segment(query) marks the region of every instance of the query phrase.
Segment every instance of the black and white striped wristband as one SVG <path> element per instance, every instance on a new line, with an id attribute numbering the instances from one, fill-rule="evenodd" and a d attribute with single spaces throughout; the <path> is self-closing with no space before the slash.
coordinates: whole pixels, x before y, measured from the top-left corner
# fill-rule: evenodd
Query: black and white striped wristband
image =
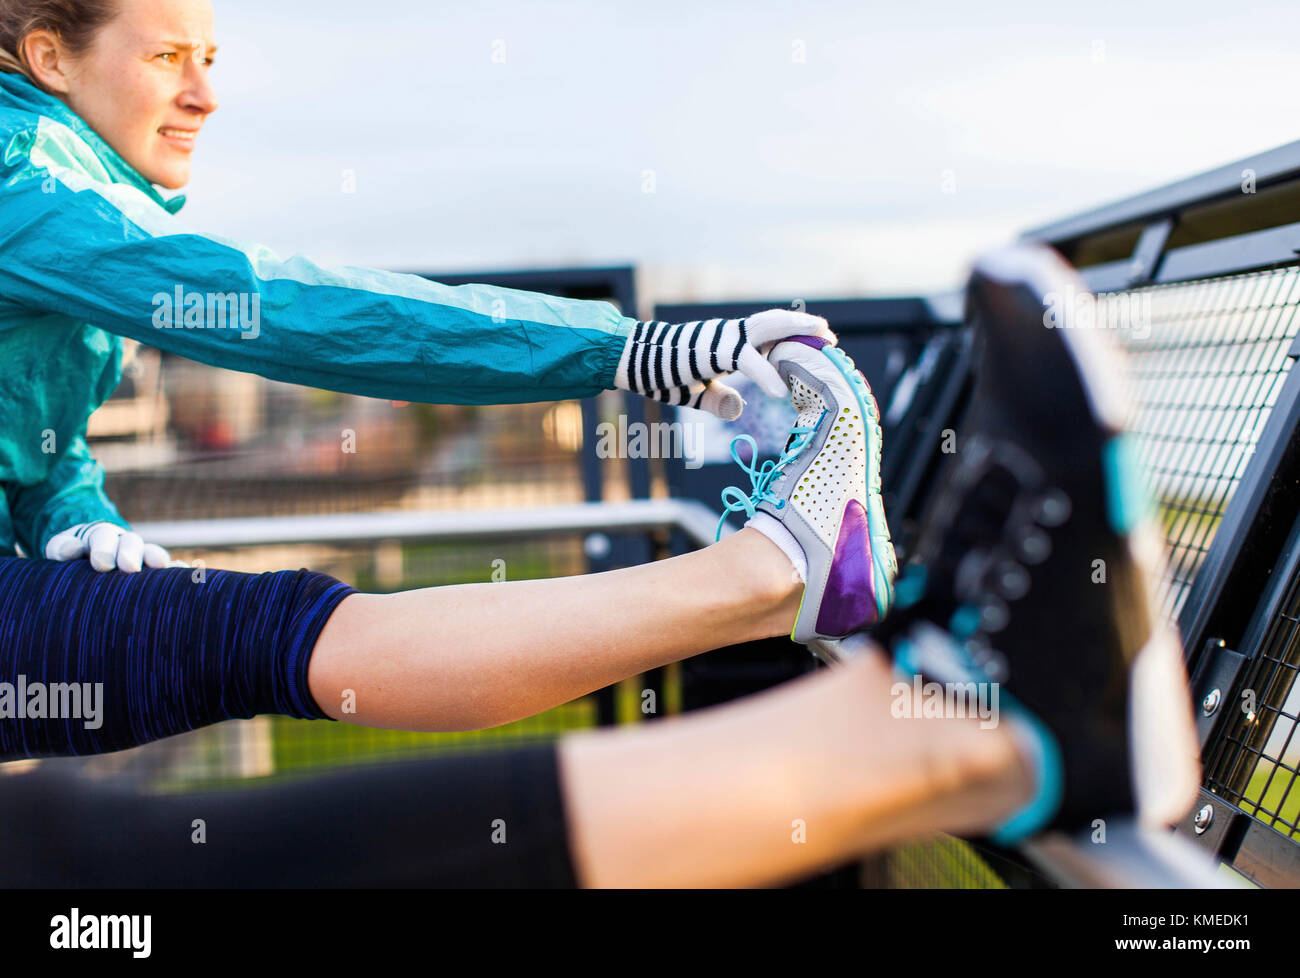
<path id="1" fill-rule="evenodd" d="M 636 323 L 621 357 L 616 376 L 616 386 L 670 404 L 686 404 L 697 408 L 711 378 L 737 371 L 740 354 L 748 342 L 746 319 L 712 319 L 700 321 L 673 324 L 657 321 Z"/>

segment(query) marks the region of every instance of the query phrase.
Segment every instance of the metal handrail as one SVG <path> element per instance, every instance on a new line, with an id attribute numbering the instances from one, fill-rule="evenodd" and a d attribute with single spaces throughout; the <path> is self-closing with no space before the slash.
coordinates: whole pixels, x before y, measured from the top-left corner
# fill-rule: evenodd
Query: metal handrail
<path id="1" fill-rule="evenodd" d="M 1026 231 L 1023 238 L 1057 244 L 1121 227 L 1146 223 L 1211 201 L 1229 199 L 1241 195 L 1243 175 L 1245 171 L 1253 172 L 1258 189 L 1300 177 L 1300 141 L 1295 141 L 1262 153 L 1241 159 L 1179 181 Z"/>
<path id="2" fill-rule="evenodd" d="M 1105 843 L 1094 842 L 1089 831 L 1072 837 L 1052 832 L 1020 845 L 1020 852 L 1066 888 L 1174 889 L 1242 889 L 1250 887 L 1226 871 L 1198 845 L 1173 832 L 1141 827 L 1131 818 L 1109 824 Z"/>
<path id="3" fill-rule="evenodd" d="M 409 540 L 454 542 L 562 536 L 585 532 L 646 532 L 661 529 L 679 529 L 700 546 L 713 544 L 718 516 L 697 501 L 660 499 L 609 503 L 601 502 L 526 508 L 502 508 L 447 511 L 405 511 L 136 523 L 135 530 L 144 538 L 165 548 L 195 549 L 315 543 L 347 544 L 391 540 Z M 735 530 L 725 525 L 723 537 Z"/>

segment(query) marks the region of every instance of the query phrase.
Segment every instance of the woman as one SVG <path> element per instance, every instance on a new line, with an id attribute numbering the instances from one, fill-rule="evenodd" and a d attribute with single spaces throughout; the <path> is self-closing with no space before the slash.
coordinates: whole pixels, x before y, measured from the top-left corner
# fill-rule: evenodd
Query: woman
<path id="1" fill-rule="evenodd" d="M 0 214 L 0 359 L 14 368 L 0 407 L 5 423 L 0 465 L 14 538 L 26 553 L 72 560 L 89 551 L 95 570 L 165 565 L 165 556 L 126 531 L 83 439 L 87 418 L 120 379 L 120 334 L 211 364 L 353 393 L 420 401 L 499 403 L 589 396 L 615 386 L 735 415 L 740 398 L 714 376 L 738 367 L 781 396 L 788 387 L 756 348 L 801 333 L 832 337 L 823 319 L 777 309 L 742 320 L 666 327 L 627 319 L 611 306 L 475 285 L 450 288 L 415 277 L 357 268 L 327 270 L 297 256 L 285 262 L 262 247 L 209 237 L 184 226 L 151 185 L 178 188 L 188 180 L 195 135 L 217 104 L 208 79 L 214 49 L 210 9 L 205 2 L 6 3 L 0 21 L 0 45 L 21 71 L 0 72 L 0 135 L 6 147 Z M 187 709 L 163 709 L 152 696 L 123 699 L 145 717 L 132 732 L 119 725 L 77 735 L 77 751 L 115 749 L 224 718 L 214 705 L 233 705 L 237 717 L 267 710 L 409 729 L 459 729 L 507 723 L 675 659 L 734 641 L 728 631 L 694 625 L 703 618 L 767 629 L 766 612 L 794 595 L 790 563 L 807 564 L 802 548 L 776 519 L 755 516 L 755 525 L 792 556 L 787 559 L 753 528 L 699 560 L 712 589 L 671 587 L 680 606 L 648 612 L 644 597 L 666 573 L 639 567 L 621 575 L 385 596 L 357 594 L 322 574 L 255 578 L 221 573 L 200 584 L 170 574 L 165 598 L 132 599 L 145 585 L 10 563 L 0 573 L 33 594 L 68 586 L 95 608 L 110 603 L 106 588 L 131 603 L 136 656 L 206 641 L 227 664 L 181 696 Z M 895 565 L 875 482 L 862 477 L 852 500 L 869 518 L 873 570 L 849 619 L 835 623 L 840 635 L 877 620 L 886 604 Z M 222 638 L 158 631 L 184 620 L 221 636 L 237 614 L 258 622 L 241 647 Z M 562 610 L 630 606 L 577 638 Z M 176 295 L 235 297 L 257 320 L 247 321 L 222 302 L 179 308 Z M 267 635 L 289 617 L 297 641 L 273 664 Z M 77 661 L 121 657 L 81 635 Z M 879 466 L 875 426 L 863 435 L 863 461 Z M 248 674 L 286 675 L 283 690 L 262 689 Z M 812 555 L 814 575 L 833 557 L 823 544 Z M 808 642 L 823 636 L 805 619 L 796 638 Z M 22 628 L 32 644 L 45 642 L 37 622 Z M 204 322 L 213 311 L 231 313 L 225 323 Z M 437 635 L 424 624 L 432 614 L 442 623 Z M 187 615 L 162 614 L 165 607 L 187 607 Z M 24 743 L 22 752 L 62 745 Z M 232 702 L 230 687 L 251 693 Z"/>
<path id="2" fill-rule="evenodd" d="M 94 730 L 35 718 L 0 720 L 0 758 L 114 750 L 230 717 L 274 712 L 420 730 L 502 724 L 698 651 L 784 633 L 805 644 L 831 640 L 877 622 L 889 605 L 895 567 L 878 495 L 879 431 L 870 392 L 822 320 L 778 309 L 736 322 L 639 324 L 606 305 L 477 286 L 455 288 L 369 269 L 328 269 L 187 229 L 152 186 L 183 187 L 196 134 L 217 104 L 207 77 L 215 47 L 206 0 L 0 1 L 0 352 L 14 379 L 0 402 L 6 429 L 0 463 L 14 542 L 49 561 L 0 557 L 0 650 L 6 672 L 57 681 L 104 681 L 104 725 Z M 190 882 L 315 879 L 340 838 L 366 837 L 372 850 L 344 880 L 621 884 L 777 882 L 916 832 L 994 830 L 1003 841 L 1136 806 L 1128 779 L 1106 788 L 1093 775 L 1129 769 L 1125 705 L 1113 691 L 1155 629 L 1115 625 L 1147 611 L 1140 587 L 1119 602 L 1098 604 L 1092 626 L 1102 638 L 1063 672 L 1085 685 L 1096 722 L 1084 731 L 1030 664 L 1011 723 L 984 727 L 964 717 L 905 726 L 889 713 L 890 673 L 872 658 L 726 709 L 645 730 L 592 734 L 486 761 L 443 760 L 207 804 L 290 858 L 247 843 L 206 869 L 184 845 L 165 859 L 137 859 L 139 846 L 166 846 L 182 804 L 97 795 L 97 817 L 125 828 L 104 848 L 55 801 L 80 790 L 42 772 L 6 783 L 8 837 L 24 852 L 0 854 L 10 882 L 49 880 L 45 849 L 86 844 L 105 881 L 128 886 L 145 864 Z M 752 475 L 745 530 L 699 553 L 589 577 L 367 595 L 308 571 L 251 576 L 212 571 L 199 583 L 125 531 L 84 443 L 85 420 L 118 381 L 121 335 L 213 364 L 309 385 L 403 400 L 497 403 L 584 397 L 613 386 L 735 417 L 740 398 L 714 377 L 741 369 L 771 393 L 791 392 L 800 416 L 780 461 Z M 893 651 L 911 663 L 929 626 L 970 641 L 980 628 L 953 625 L 973 599 L 949 566 L 980 542 L 947 526 L 934 530 L 929 591 L 912 587 Z M 178 294 L 256 299 L 257 320 L 213 323 L 210 307 L 162 310 Z M 1141 579 L 1123 528 L 1110 530 L 1116 564 Z M 312 813 L 311 831 L 275 833 L 276 812 Z M 1061 365 L 1080 393 L 1069 407 L 1089 420 L 1088 378 Z M 495 812 L 513 839 L 489 846 L 484 817 Z M 356 802 L 366 778 L 384 781 L 383 797 Z M 94 568 L 76 558 L 87 540 L 107 557 Z M 700 821 L 725 829 L 730 846 L 719 848 Z M 1033 663 L 1020 638 L 1002 656 Z M 918 658 L 912 671 L 940 677 L 945 670 Z M 794 823 L 819 827 L 791 846 Z M 1033 492 L 1041 471 L 1005 498 Z M 1174 818 L 1167 799 L 1148 817 Z M 1101 437 L 1100 419 L 1074 428 Z"/>

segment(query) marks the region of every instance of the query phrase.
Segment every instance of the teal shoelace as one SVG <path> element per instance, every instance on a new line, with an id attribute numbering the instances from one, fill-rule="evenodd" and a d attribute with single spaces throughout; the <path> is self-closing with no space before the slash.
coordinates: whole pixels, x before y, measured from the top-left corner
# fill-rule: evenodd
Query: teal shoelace
<path id="1" fill-rule="evenodd" d="M 753 463 L 758 457 L 757 445 L 752 436 L 745 434 L 733 438 L 730 449 L 734 460 L 750 478 L 753 490 L 747 497 L 739 487 L 729 486 L 722 491 L 721 498 L 724 504 L 724 509 L 718 524 L 715 541 L 720 540 L 722 529 L 731 513 L 745 511 L 747 518 L 752 518 L 759 504 L 765 501 L 773 501 L 778 509 L 784 509 L 785 500 L 778 497 L 771 488 L 787 466 L 797 458 L 808 445 L 827 412 L 824 408 L 816 423 L 809 427 L 794 427 L 791 433 L 797 436 L 777 460 L 768 460 L 756 469 Z M 751 460 L 748 464 L 740 458 L 736 450 L 737 442 L 748 442 L 751 449 Z"/>

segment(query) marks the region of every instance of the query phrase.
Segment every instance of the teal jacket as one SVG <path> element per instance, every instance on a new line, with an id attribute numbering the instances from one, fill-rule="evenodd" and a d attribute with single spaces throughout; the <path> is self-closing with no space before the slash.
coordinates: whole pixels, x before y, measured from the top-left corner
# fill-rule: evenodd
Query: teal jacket
<path id="1" fill-rule="evenodd" d="M 283 259 L 265 247 L 198 232 L 176 217 L 184 197 L 165 199 L 63 103 L 16 74 L 0 72 L 0 486 L 0 555 L 13 555 L 15 540 L 27 554 L 42 554 L 49 537 L 80 522 L 103 519 L 127 526 L 103 491 L 103 473 L 85 445 L 86 421 L 121 380 L 123 336 L 200 362 L 312 387 L 396 400 L 460 404 L 524 403 L 588 397 L 613 387 L 618 360 L 636 323 L 607 302 L 574 300 L 476 284 L 450 287 L 412 275 L 356 267 L 324 268 L 300 256 Z"/>

